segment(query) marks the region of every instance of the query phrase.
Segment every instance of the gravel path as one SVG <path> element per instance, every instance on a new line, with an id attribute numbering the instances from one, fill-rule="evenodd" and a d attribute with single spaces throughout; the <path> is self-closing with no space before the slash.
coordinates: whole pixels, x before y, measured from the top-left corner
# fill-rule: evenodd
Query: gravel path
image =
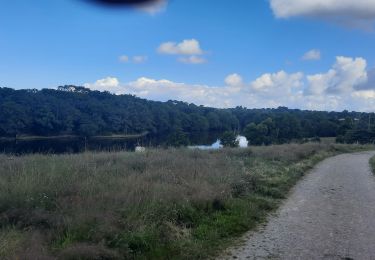
<path id="1" fill-rule="evenodd" d="M 369 168 L 369 160 L 375 152 L 366 152 L 362 153 L 340 155 L 323 161 L 295 187 L 291 195 L 264 227 L 255 232 L 251 232 L 245 236 L 243 244 L 235 248 L 229 249 L 222 259 L 337 259 L 358 260 L 375 259 L 375 180 Z"/>

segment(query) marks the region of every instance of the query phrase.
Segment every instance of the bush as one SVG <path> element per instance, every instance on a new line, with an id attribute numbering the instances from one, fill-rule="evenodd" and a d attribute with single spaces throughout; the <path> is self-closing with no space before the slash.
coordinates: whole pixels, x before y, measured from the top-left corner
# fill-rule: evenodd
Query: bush
<path id="1" fill-rule="evenodd" d="M 223 133 L 220 139 L 220 144 L 224 146 L 225 147 L 233 147 L 231 148 L 237 147 L 239 146 L 239 142 L 235 133 L 228 131 Z"/>

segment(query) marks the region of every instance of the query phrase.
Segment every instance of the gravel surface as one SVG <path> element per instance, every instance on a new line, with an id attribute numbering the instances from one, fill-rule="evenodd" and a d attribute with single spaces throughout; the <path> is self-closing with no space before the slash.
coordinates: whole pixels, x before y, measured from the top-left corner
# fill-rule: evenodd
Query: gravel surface
<path id="1" fill-rule="evenodd" d="M 229 249 L 221 259 L 351 259 L 360 260 L 375 259 L 375 179 L 372 174 L 369 165 L 369 160 L 375 152 L 366 152 L 362 153 L 340 155 L 323 161 L 295 187 L 290 196 L 280 208 L 275 215 L 270 217 L 268 223 L 257 231 L 248 233 L 244 238 L 244 242 L 238 247 Z"/>

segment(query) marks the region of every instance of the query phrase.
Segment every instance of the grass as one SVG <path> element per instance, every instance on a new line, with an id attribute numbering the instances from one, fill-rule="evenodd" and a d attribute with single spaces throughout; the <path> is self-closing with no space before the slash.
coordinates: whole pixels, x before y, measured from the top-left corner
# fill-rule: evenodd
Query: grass
<path id="1" fill-rule="evenodd" d="M 0 233 L 0 258 L 3 259 L 7 257 L 7 256 L 14 255 L 16 254 L 16 250 L 21 246 L 24 238 L 24 234 L 20 231 L 17 230 L 13 228 L 3 228 Z"/>
<path id="2" fill-rule="evenodd" d="M 218 151 L 205 151 L 182 149 L 150 150 L 145 153 L 87 153 L 76 155 L 30 155 L 19 157 L 0 156 L 0 259 L 20 259 L 24 256 L 35 259 L 205 259 L 214 256 L 235 238 L 264 221 L 268 213 L 276 208 L 281 200 L 286 197 L 291 187 L 310 169 L 319 161 L 333 154 L 370 149 L 362 146 L 309 143 L 239 149 L 225 149 Z"/>
<path id="3" fill-rule="evenodd" d="M 375 175 L 375 156 L 371 158 L 370 161 L 370 165 L 373 172 Z"/>

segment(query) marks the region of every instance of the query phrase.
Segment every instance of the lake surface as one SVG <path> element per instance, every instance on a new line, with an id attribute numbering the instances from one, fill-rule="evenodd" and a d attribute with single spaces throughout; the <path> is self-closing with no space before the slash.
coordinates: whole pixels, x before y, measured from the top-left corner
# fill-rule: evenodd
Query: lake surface
<path id="1" fill-rule="evenodd" d="M 188 147 L 192 149 L 209 150 L 215 150 L 223 148 L 223 147 L 221 144 L 219 139 L 217 139 L 213 144 L 209 145 L 200 145 L 190 146 Z M 244 148 L 248 147 L 248 141 L 246 137 L 242 136 L 237 136 L 237 141 L 239 142 L 239 146 L 240 148 Z"/>
<path id="2" fill-rule="evenodd" d="M 36 153 L 49 154 L 80 153 L 86 151 L 134 151 L 135 147 L 139 146 L 148 147 L 165 147 L 167 142 L 168 142 L 167 135 L 159 136 L 154 135 L 152 136 L 146 136 L 127 139 L 120 138 L 118 139 L 90 139 L 74 137 L 74 138 L 49 139 L 37 140 L 24 140 L 0 141 L 0 153 L 17 154 L 29 154 Z M 208 133 L 194 133 L 189 135 L 189 140 L 192 146 L 204 149 L 216 149 L 221 148 L 218 139 L 221 133 L 206 132 Z"/>

